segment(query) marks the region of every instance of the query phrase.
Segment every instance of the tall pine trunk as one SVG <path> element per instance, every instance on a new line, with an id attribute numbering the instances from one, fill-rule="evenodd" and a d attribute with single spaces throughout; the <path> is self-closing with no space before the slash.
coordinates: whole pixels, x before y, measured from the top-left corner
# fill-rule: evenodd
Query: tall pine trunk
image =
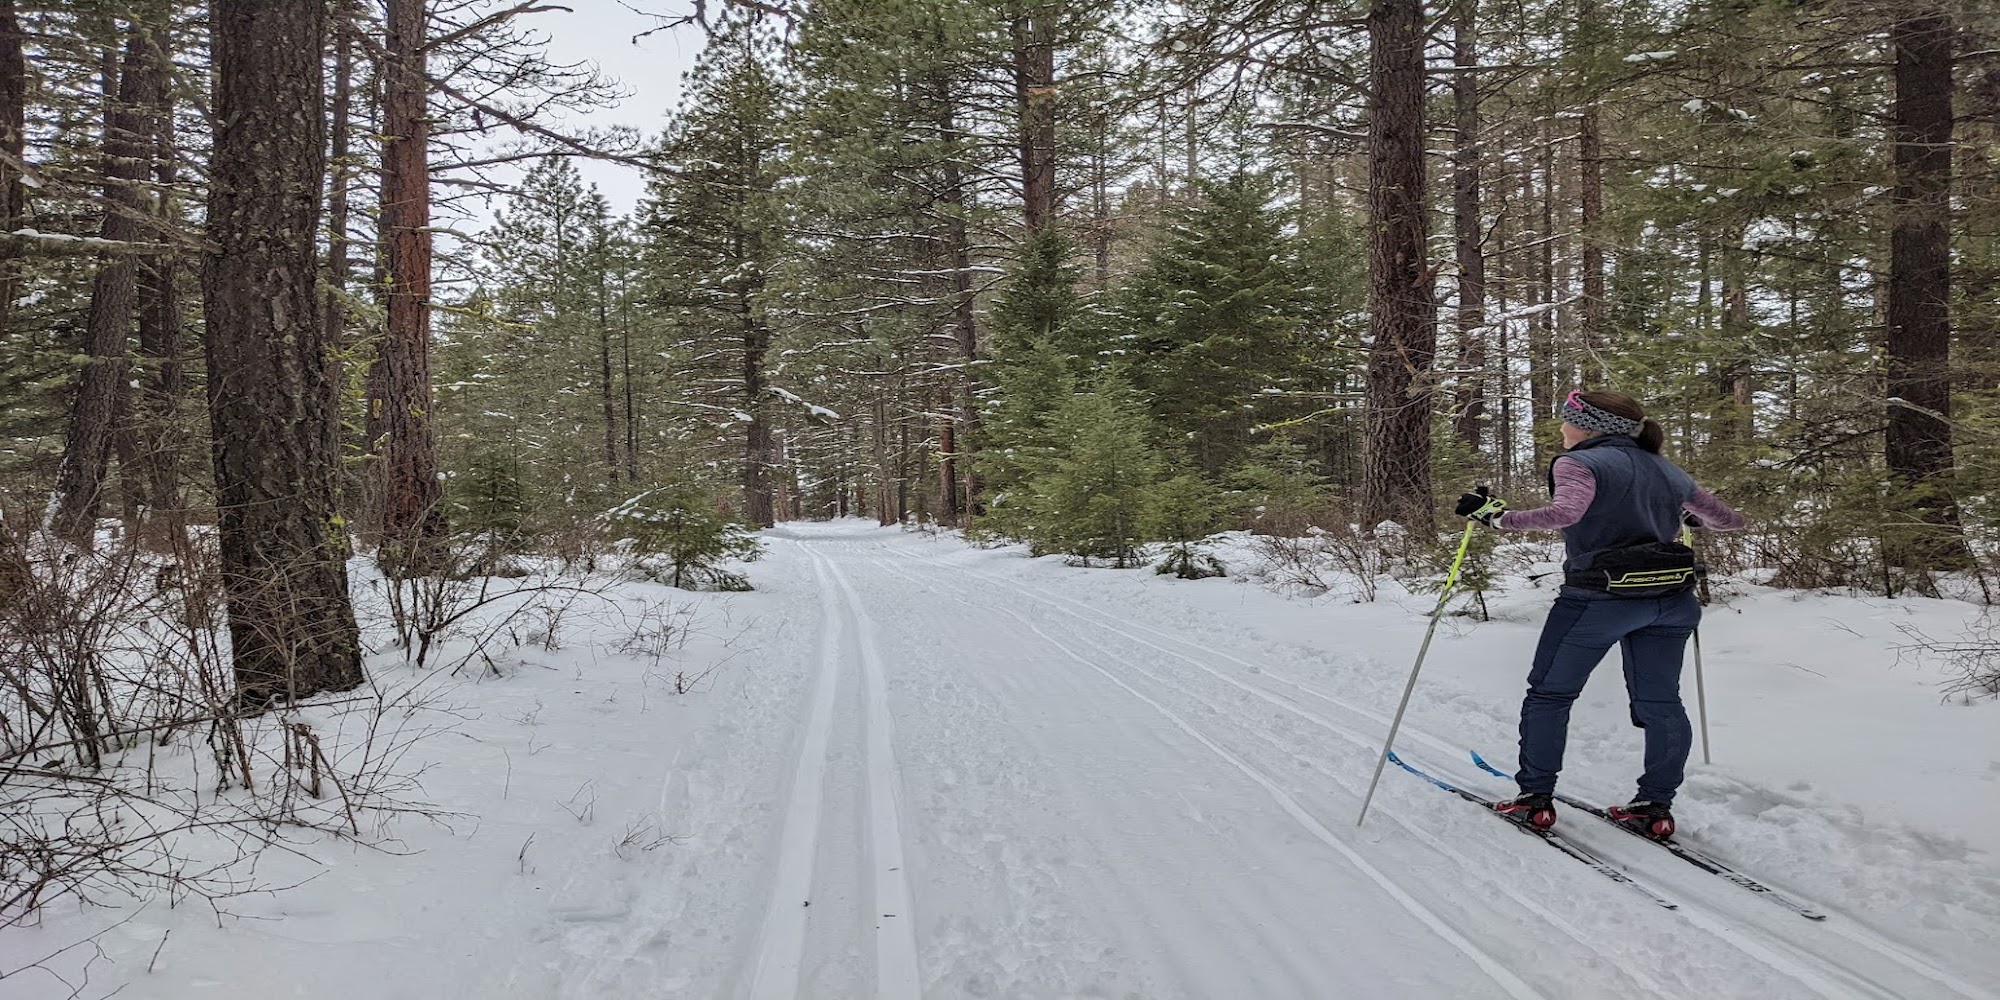
<path id="1" fill-rule="evenodd" d="M 386 334 L 382 342 L 383 466 L 382 563 L 393 575 L 426 575 L 436 570 L 446 529 L 433 424 L 429 363 L 432 248 L 428 148 L 430 139 L 425 72 L 426 0 L 386 0 L 388 38 L 383 71 L 385 128 L 380 226 L 385 244 L 388 274 Z"/>
<path id="2" fill-rule="evenodd" d="M 15 232 L 23 226 L 25 211 L 25 189 L 20 168 L 26 149 L 25 121 L 27 94 L 26 38 L 18 17 L 14 0 L 0 0 L 0 232 Z M 5 340 L 12 331 L 12 315 L 20 284 L 18 245 L 11 241 L 0 241 L 0 340 Z"/>
<path id="3" fill-rule="evenodd" d="M 137 294 L 139 350 L 149 372 L 135 400 L 136 436 L 139 444 L 136 474 L 143 478 L 150 508 L 142 530 L 147 543 L 166 551 L 185 543 L 186 519 L 181 497 L 181 479 L 185 450 L 179 417 L 186 389 L 184 319 L 179 281 L 183 260 L 179 253 L 148 254 L 139 264 Z M 143 88 L 150 100 L 152 158 L 158 190 L 151 198 L 150 213 L 162 235 L 171 232 L 180 214 L 174 191 L 179 179 L 171 73 L 171 54 L 166 48 L 166 32 L 154 34 L 145 71 L 152 79 Z"/>
<path id="4" fill-rule="evenodd" d="M 602 423 L 602 442 L 607 482 L 615 487 L 619 480 L 620 462 L 609 316 L 608 285 L 608 242 L 601 217 L 596 227 L 592 258 L 596 274 L 596 323 L 599 357 L 599 383 Z"/>
<path id="5" fill-rule="evenodd" d="M 1606 323 L 1607 310 L 1603 180 L 1603 133 L 1600 112 L 1602 91 L 1593 83 L 1589 83 L 1578 125 L 1578 180 L 1581 222 L 1579 258 L 1582 272 L 1580 283 L 1579 339 L 1582 347 L 1581 382 L 1594 385 L 1604 380 L 1601 358 L 1608 345 Z M 1588 72 L 1596 72 L 1603 12 L 1596 0 L 1584 0 L 1578 7 L 1576 30 L 1583 38 L 1582 48 Z"/>
<path id="6" fill-rule="evenodd" d="M 956 428 L 947 419 L 940 431 L 941 523 L 963 525 L 979 510 L 981 486 L 974 455 L 979 444 L 977 398 L 978 336 L 971 239 L 968 223 L 971 206 L 970 185 L 962 161 L 963 139 L 950 80 L 940 77 L 933 81 L 938 129 L 948 147 L 943 162 L 945 228 L 945 244 L 951 276 L 951 310 L 949 322 L 959 361 L 949 393 L 956 397 Z"/>
<path id="7" fill-rule="evenodd" d="M 1425 22 L 1421 0 L 1377 0 L 1369 15 L 1371 85 L 1369 142 L 1370 285 L 1371 343 L 1367 376 L 1366 438 L 1361 513 L 1366 524 L 1395 521 L 1424 534 L 1435 527 L 1430 466 L 1436 315 L 1432 270 L 1427 261 L 1428 208 L 1425 145 L 1427 135 L 1424 52 Z"/>
<path id="8" fill-rule="evenodd" d="M 1454 405 L 1458 438 L 1476 451 L 1483 446 L 1486 405 L 1486 267 L 1481 199 L 1481 163 L 1477 23 L 1477 0 L 1459 0 L 1453 19 L 1454 65 L 1453 90 L 1456 124 L 1453 158 L 1453 231 L 1457 265 L 1458 394 Z"/>
<path id="9" fill-rule="evenodd" d="M 101 254 L 86 315 L 80 353 L 86 358 L 73 393 L 56 488 L 55 531 L 73 544 L 89 547 L 108 470 L 114 434 L 130 367 L 129 345 L 135 316 L 138 266 L 135 254 L 111 247 Z M 151 178 L 149 108 L 155 102 L 143 91 L 149 82 L 146 29 L 136 24 L 129 31 L 121 60 L 105 59 L 104 84 L 107 98 L 103 138 L 104 218 L 98 235 L 104 240 L 120 243 L 134 242 L 148 235 L 143 221 L 148 209 L 144 186 Z"/>
<path id="10" fill-rule="evenodd" d="M 637 400 L 633 377 L 632 350 L 632 331 L 629 290 L 621 282 L 620 305 L 621 374 L 623 413 L 623 449 L 627 482 L 638 483 L 640 476 Z"/>
<path id="11" fill-rule="evenodd" d="M 318 226 L 325 173 L 323 47 L 327 16 L 324 0 L 214 0 L 212 19 L 215 141 L 211 165 L 203 278 L 208 382 L 223 581 L 229 614 L 232 658 L 242 701 L 249 706 L 354 688 L 365 681 L 345 565 L 347 550 L 334 498 L 340 414 L 316 287 Z"/>
<path id="12" fill-rule="evenodd" d="M 1952 173 L 1954 32 L 1949 13 L 1925 0 L 1905 0 L 1890 31 L 1894 52 L 1893 148 L 1896 180 L 1893 196 L 1886 354 L 1888 408 L 1884 459 L 1892 476 L 1912 493 L 1912 514 L 1930 530 L 1897 530 L 1885 539 L 1890 563 L 1904 567 L 1946 569 L 1964 566 L 1968 559 L 1950 483 L 1953 470 L 1950 369 L 1950 190 Z"/>
<path id="13" fill-rule="evenodd" d="M 1017 15 L 1012 24 L 1015 93 L 1019 120 L 1019 154 L 1022 172 L 1025 225 L 1030 235 L 1040 232 L 1053 218 L 1056 202 L 1055 25 L 1057 3 L 1036 3 Z"/>

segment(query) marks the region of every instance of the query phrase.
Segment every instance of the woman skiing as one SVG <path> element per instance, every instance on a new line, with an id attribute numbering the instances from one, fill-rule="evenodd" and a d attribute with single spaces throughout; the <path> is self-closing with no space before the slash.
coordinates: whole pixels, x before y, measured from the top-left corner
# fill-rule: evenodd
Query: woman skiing
<path id="1" fill-rule="evenodd" d="M 1700 618 L 1694 554 L 1676 540 L 1684 523 L 1725 531 L 1743 527 L 1744 518 L 1659 454 L 1665 434 L 1633 398 L 1612 392 L 1571 391 L 1558 409 L 1565 452 L 1550 465 L 1551 503 L 1537 509 L 1509 511 L 1504 501 L 1481 491 L 1462 495 L 1455 511 L 1462 517 L 1505 531 L 1561 530 L 1566 545 L 1565 582 L 1547 620 L 1534 657 L 1520 723 L 1519 796 L 1496 805 L 1508 817 L 1545 829 L 1556 822 L 1553 795 L 1563 758 L 1571 708 L 1592 671 L 1612 646 L 1620 646 L 1633 723 L 1645 730 L 1644 770 L 1631 803 L 1607 810 L 1616 821 L 1661 840 L 1675 831 L 1670 806 L 1684 775 L 1693 735 L 1678 689 L 1685 647 Z"/>

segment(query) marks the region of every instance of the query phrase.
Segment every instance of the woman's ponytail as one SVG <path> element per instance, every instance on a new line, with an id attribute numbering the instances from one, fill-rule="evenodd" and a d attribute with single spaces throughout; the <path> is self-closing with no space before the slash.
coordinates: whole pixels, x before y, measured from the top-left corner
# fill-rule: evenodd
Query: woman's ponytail
<path id="1" fill-rule="evenodd" d="M 1655 454 L 1661 453 L 1665 439 L 1664 427 L 1653 419 L 1645 419 L 1642 424 L 1642 429 L 1636 437 L 1639 446 L 1646 451 Z"/>
<path id="2" fill-rule="evenodd" d="M 1641 448 L 1653 454 L 1661 453 L 1665 440 L 1664 428 L 1657 421 L 1646 418 L 1643 406 L 1634 398 L 1620 393 L 1598 390 L 1582 390 L 1575 395 L 1588 405 L 1626 419 L 1641 422 L 1641 428 L 1634 437 Z"/>

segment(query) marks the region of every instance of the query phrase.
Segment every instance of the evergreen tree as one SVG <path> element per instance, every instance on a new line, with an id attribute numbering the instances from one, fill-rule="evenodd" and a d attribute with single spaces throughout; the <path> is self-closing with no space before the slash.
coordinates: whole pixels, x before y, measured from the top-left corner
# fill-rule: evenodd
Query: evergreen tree
<path id="1" fill-rule="evenodd" d="M 1270 209 L 1271 190 L 1267 181 L 1239 174 L 1222 183 L 1200 183 L 1200 200 L 1177 213 L 1115 309 L 1119 349 L 1165 438 L 1185 450 L 1204 473 L 1218 475 L 1242 462 L 1258 426 L 1297 412 L 1296 393 L 1306 385 L 1307 364 L 1301 348 L 1298 284 L 1291 248 L 1278 213 Z"/>
<path id="2" fill-rule="evenodd" d="M 1242 518 L 1252 531 L 1289 537 L 1301 535 L 1329 513 L 1334 496 L 1299 438 L 1281 433 L 1253 448 L 1247 462 L 1233 472 L 1229 480 L 1235 491 Z"/>
<path id="3" fill-rule="evenodd" d="M 1116 374 L 1103 376 L 1092 388 L 1066 398 L 1050 418 L 1050 426 L 1058 451 L 1047 470 L 1027 480 L 1027 538 L 1038 551 L 1066 553 L 1088 566 L 1092 559 L 1109 561 L 1118 569 L 1137 564 L 1143 535 L 1140 528 L 1147 491 L 1160 467 L 1150 439 L 1152 429 L 1139 398 Z"/>
<path id="4" fill-rule="evenodd" d="M 597 189 L 585 186 L 574 165 L 563 157 L 539 161 L 523 179 L 521 191 L 507 200 L 484 244 L 483 289 L 447 318 L 441 371 L 447 388 L 443 403 L 453 430 L 489 447 L 506 441 L 542 493 L 595 504 L 605 501 L 625 462 L 620 453 L 615 360 L 614 339 L 629 336 L 631 288 L 614 287 L 614 276 L 630 267 L 631 249 Z"/>
<path id="5" fill-rule="evenodd" d="M 700 373 L 688 383 L 698 397 L 688 401 L 724 418 L 733 447 L 742 517 L 751 524 L 770 525 L 774 519 L 773 446 L 769 355 L 774 341 L 772 283 L 782 239 L 783 210 L 775 192 L 782 165 L 780 84 L 771 70 L 771 40 L 752 19 L 731 15 L 689 75 L 686 105 L 662 143 L 667 168 L 652 178 L 636 229 L 657 303 L 671 310 L 686 344 L 683 362 Z"/>
<path id="6" fill-rule="evenodd" d="M 1224 567 L 1201 543 L 1221 528 L 1223 503 L 1220 490 L 1207 478 L 1191 473 L 1184 473 L 1154 484 L 1146 493 L 1140 527 L 1144 537 L 1167 544 L 1157 571 L 1161 575 L 1172 574 L 1182 579 L 1198 579 L 1225 575 Z"/>

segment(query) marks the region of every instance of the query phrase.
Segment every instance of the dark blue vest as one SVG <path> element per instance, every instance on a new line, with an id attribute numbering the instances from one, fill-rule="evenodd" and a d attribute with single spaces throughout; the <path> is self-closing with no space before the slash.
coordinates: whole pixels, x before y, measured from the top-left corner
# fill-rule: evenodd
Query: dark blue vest
<path id="1" fill-rule="evenodd" d="M 1592 472 L 1597 489 L 1592 503 L 1579 523 L 1563 530 L 1567 553 L 1565 571 L 1588 570 L 1599 552 L 1624 546 L 1675 540 L 1680 533 L 1682 508 L 1697 488 L 1689 474 L 1657 454 L 1646 451 L 1631 436 L 1608 434 L 1583 441 L 1563 456 L 1583 463 Z"/>

